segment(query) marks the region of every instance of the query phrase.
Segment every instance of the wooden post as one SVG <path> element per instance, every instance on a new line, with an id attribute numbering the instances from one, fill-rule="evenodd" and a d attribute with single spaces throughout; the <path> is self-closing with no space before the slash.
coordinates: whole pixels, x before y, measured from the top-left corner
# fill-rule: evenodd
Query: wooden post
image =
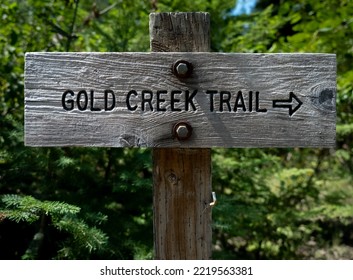
<path id="1" fill-rule="evenodd" d="M 153 169 L 154 191 L 153 203 L 154 207 L 154 237 L 155 259 L 210 259 L 212 243 L 211 214 L 211 209 L 209 205 L 211 201 L 211 160 L 210 149 L 206 148 L 201 149 L 177 148 L 153 148 Z M 209 31 L 210 21 L 208 13 L 152 13 L 150 17 L 150 31 L 151 51 L 156 52 L 208 52 L 210 48 L 210 40 Z"/>

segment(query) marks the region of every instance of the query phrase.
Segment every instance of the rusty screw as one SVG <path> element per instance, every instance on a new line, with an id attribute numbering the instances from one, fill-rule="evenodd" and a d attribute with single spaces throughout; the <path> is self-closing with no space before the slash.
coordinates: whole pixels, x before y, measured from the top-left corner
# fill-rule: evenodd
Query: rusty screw
<path id="1" fill-rule="evenodd" d="M 192 129 L 191 125 L 186 122 L 179 122 L 173 126 L 173 136 L 182 141 L 190 138 L 192 134 Z"/>
<path id="2" fill-rule="evenodd" d="M 178 60 L 173 64 L 172 69 L 173 73 L 179 78 L 183 78 L 190 77 L 192 73 L 193 69 L 193 65 L 189 62 L 185 60 Z"/>

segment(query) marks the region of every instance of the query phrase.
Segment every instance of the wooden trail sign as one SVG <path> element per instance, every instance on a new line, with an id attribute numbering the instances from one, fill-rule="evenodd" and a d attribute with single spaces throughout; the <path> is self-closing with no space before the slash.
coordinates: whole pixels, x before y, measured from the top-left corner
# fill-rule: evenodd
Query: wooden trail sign
<path id="1" fill-rule="evenodd" d="M 154 53 L 27 53 L 25 69 L 25 144 L 31 146 L 57 146 L 148 147 L 333 147 L 335 143 L 335 133 L 336 57 L 332 54 L 243 54 L 221 53 Z M 190 126 L 189 137 L 178 137 L 173 129 L 178 122 L 184 122 Z M 186 76 L 178 75 L 176 68 L 181 62 L 186 71 L 191 70 Z"/>
<path id="2" fill-rule="evenodd" d="M 330 54 L 239 54 L 209 53 L 210 40 L 209 31 L 210 20 L 208 13 L 164 13 L 150 15 L 151 53 L 27 53 L 25 69 L 25 144 L 31 146 L 153 147 L 153 176 L 154 242 L 156 259 L 210 259 L 212 235 L 211 224 L 211 208 L 215 202 L 211 200 L 211 153 L 209 147 L 331 147 L 335 145 L 335 135 L 336 57 Z"/>

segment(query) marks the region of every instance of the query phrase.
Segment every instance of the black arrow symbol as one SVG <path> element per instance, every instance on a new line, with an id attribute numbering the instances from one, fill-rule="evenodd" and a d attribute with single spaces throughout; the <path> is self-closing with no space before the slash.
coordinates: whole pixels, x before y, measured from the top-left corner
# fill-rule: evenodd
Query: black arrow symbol
<path id="1" fill-rule="evenodd" d="M 289 116 L 291 116 L 300 108 L 303 103 L 293 92 L 290 92 L 289 99 L 285 100 L 273 100 L 273 108 L 288 108 L 289 110 Z"/>

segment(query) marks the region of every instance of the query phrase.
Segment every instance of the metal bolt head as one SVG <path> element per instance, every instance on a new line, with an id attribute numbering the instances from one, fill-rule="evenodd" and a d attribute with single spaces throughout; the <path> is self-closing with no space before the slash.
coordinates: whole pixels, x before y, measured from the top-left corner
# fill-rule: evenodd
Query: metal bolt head
<path id="1" fill-rule="evenodd" d="M 176 72 L 177 70 L 178 75 L 182 76 L 186 75 L 187 71 L 188 73 L 188 68 L 187 64 L 183 63 L 179 63 L 176 67 Z"/>
<path id="2" fill-rule="evenodd" d="M 192 129 L 191 125 L 186 122 L 179 122 L 173 126 L 173 136 L 175 137 L 179 140 L 186 140 L 190 138 L 192 134 Z"/>
<path id="3" fill-rule="evenodd" d="M 190 77 L 192 73 L 193 69 L 193 65 L 189 62 L 185 60 L 178 60 L 173 64 L 172 69 L 173 73 L 179 78 L 183 78 Z"/>
<path id="4" fill-rule="evenodd" d="M 189 132 L 187 127 L 185 125 L 181 125 L 177 127 L 176 132 L 177 136 L 180 138 L 186 138 Z"/>

